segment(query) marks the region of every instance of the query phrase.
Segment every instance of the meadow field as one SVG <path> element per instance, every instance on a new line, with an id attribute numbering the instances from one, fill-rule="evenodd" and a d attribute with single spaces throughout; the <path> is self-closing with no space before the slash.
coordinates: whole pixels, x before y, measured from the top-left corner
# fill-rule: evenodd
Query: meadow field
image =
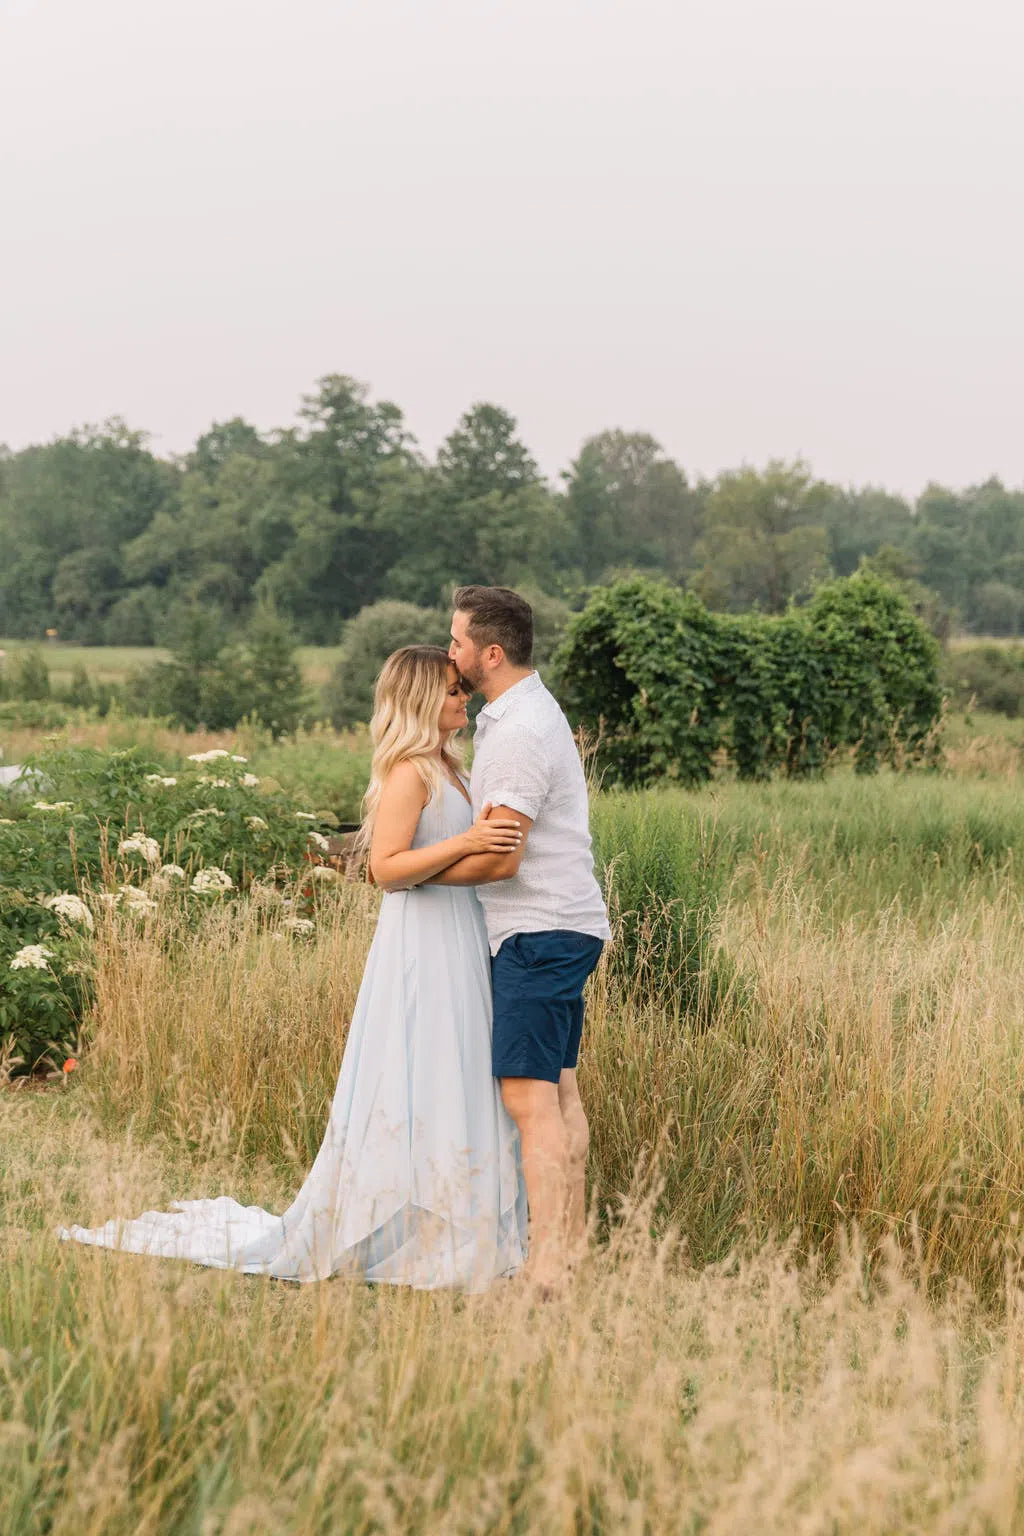
<path id="1" fill-rule="evenodd" d="M 58 1245 L 52 1229 L 217 1193 L 283 1209 L 318 1147 L 379 898 L 361 883 L 333 886 L 310 943 L 276 944 L 250 903 L 221 905 L 183 947 L 169 918 L 110 920 L 96 934 L 96 1010 L 78 1071 L 43 1087 L 15 1080 L 0 1092 L 0 1530 L 16 1533 L 462 1533 L 1013 1532 L 1024 1530 L 1024 943 L 1024 721 L 951 719 L 943 771 L 859 778 L 842 766 L 823 781 L 594 794 L 593 833 L 617 933 L 591 985 L 581 1087 L 592 1122 L 591 1255 L 565 1296 L 539 1306 L 513 1281 L 479 1297 L 369 1289 L 342 1280 L 303 1288 Z M 83 720 L 66 733 L 114 749 L 137 739 L 167 761 L 221 744 L 335 816 L 357 803 L 367 742 L 321 729 L 276 745 L 259 738 L 185 736 L 148 723 Z M 1 742 L 10 761 L 33 749 L 26 729 Z"/>

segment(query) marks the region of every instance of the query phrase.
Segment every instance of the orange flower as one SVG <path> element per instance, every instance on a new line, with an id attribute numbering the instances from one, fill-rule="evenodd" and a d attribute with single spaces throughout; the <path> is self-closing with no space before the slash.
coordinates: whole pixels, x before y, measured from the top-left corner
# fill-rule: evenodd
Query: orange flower
<path id="1" fill-rule="evenodd" d="M 63 1064 L 63 1071 L 65 1075 L 77 1069 L 78 1063 L 74 1057 L 69 1057 Z"/>

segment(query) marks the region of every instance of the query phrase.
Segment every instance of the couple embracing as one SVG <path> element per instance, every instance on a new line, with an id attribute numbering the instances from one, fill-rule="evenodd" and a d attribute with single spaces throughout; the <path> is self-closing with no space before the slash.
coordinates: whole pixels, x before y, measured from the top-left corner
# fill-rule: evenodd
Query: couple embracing
<path id="1" fill-rule="evenodd" d="M 544 1290 L 558 1284 L 584 1241 L 587 1122 L 575 1080 L 583 1017 L 582 991 L 609 934 L 605 905 L 593 872 L 585 779 L 570 727 L 532 666 L 532 610 L 509 589 L 470 586 L 455 592 L 450 647 L 410 646 L 392 654 L 378 677 L 372 729 L 374 753 L 362 835 L 372 877 L 385 893 L 352 1020 L 324 1141 L 301 1191 L 282 1217 L 221 1197 L 60 1235 L 84 1242 L 304 1282 L 342 1272 L 374 1282 L 478 1290 L 521 1269 Z M 471 778 L 466 784 L 454 738 L 467 721 L 466 697 L 476 690 L 487 700 L 477 719 Z"/>

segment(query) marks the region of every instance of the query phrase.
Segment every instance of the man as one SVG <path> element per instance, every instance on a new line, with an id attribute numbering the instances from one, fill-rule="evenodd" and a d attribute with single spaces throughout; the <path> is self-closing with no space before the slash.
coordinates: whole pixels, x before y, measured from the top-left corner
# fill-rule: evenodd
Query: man
<path id="1" fill-rule="evenodd" d="M 563 1277 L 570 1252 L 581 1247 L 585 1237 L 585 1167 L 590 1135 L 575 1076 L 583 1022 L 582 989 L 610 935 L 604 900 L 593 872 L 586 783 L 575 743 L 565 716 L 532 667 L 533 619 L 530 604 L 510 589 L 467 586 L 455 592 L 449 656 L 470 685 L 488 701 L 477 719 L 471 785 L 474 813 L 490 802 L 492 816 L 518 818 L 523 840 L 514 853 L 465 857 L 434 878 L 436 883 L 478 886 L 491 948 L 494 1009 L 493 1072 L 501 1081 L 503 1102 L 519 1128 L 530 1212 L 529 1272 L 540 1287 L 551 1287 Z"/>

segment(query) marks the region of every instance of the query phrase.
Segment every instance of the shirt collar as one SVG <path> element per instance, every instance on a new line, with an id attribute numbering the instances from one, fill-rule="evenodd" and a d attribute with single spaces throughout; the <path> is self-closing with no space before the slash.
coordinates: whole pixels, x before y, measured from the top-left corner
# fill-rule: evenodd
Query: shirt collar
<path id="1" fill-rule="evenodd" d="M 482 708 L 479 712 L 478 719 L 498 720 L 504 715 L 510 704 L 517 699 L 533 691 L 542 685 L 538 672 L 533 671 Z"/>

